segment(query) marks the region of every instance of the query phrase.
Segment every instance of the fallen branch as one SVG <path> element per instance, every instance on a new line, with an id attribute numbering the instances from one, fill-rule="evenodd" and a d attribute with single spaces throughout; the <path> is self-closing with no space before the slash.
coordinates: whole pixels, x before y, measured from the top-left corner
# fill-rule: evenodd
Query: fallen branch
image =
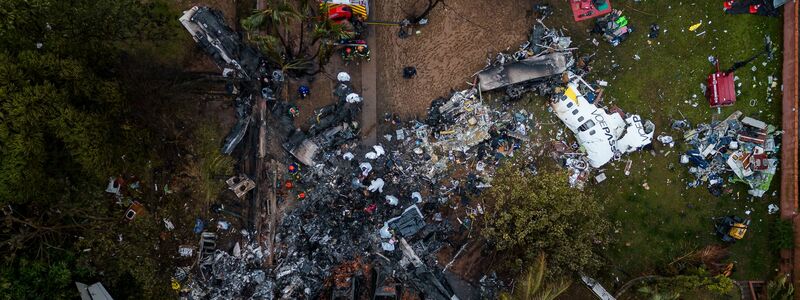
<path id="1" fill-rule="evenodd" d="M 460 247 L 459 251 L 457 252 L 453 258 L 444 268 L 442 272 L 445 272 L 455 261 L 469 243 L 468 241 L 467 243 L 466 243 Z"/>

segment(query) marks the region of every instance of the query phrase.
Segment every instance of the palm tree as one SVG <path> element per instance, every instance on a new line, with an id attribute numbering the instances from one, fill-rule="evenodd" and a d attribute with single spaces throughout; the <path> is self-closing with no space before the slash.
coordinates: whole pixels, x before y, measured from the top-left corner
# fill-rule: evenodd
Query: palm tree
<path id="1" fill-rule="evenodd" d="M 344 25 L 335 23 L 326 18 L 326 19 L 316 24 L 312 33 L 312 38 L 311 45 L 319 43 L 318 51 L 312 56 L 318 59 L 320 70 L 322 70 L 334 53 L 334 44 L 339 41 L 351 39 L 355 34 L 351 31 L 347 30 Z"/>
<path id="2" fill-rule="evenodd" d="M 773 280 L 768 282 L 766 287 L 767 299 L 770 300 L 788 300 L 793 299 L 794 289 L 793 285 L 787 281 L 788 275 L 782 275 Z"/>
<path id="3" fill-rule="evenodd" d="M 247 32 L 247 37 L 252 40 L 254 35 L 270 35 L 277 38 L 283 48 L 283 52 L 288 53 L 292 52 L 287 42 L 289 36 L 288 25 L 295 21 L 301 20 L 303 16 L 291 5 L 284 0 L 280 1 L 270 1 L 267 9 L 254 11 L 254 14 L 246 18 L 241 21 L 242 26 Z"/>
<path id="4" fill-rule="evenodd" d="M 505 300 L 553 300 L 568 289 L 572 281 L 563 277 L 552 279 L 545 282 L 546 264 L 544 252 L 540 252 L 535 265 L 530 266 L 526 273 L 520 277 L 512 293 L 505 292 L 500 295 L 500 299 Z"/>
<path id="5" fill-rule="evenodd" d="M 334 53 L 333 48 L 336 41 L 352 38 L 353 33 L 348 31 L 342 24 L 336 24 L 323 15 L 321 19 L 316 15 L 312 3 L 317 3 L 309 0 L 299 0 L 297 9 L 285 0 L 271 0 L 265 10 L 256 10 L 253 15 L 242 20 L 242 27 L 246 30 L 248 39 L 252 42 L 274 63 L 280 67 L 282 71 L 294 71 L 298 74 L 313 75 L 322 71 L 323 67 Z M 296 24 L 299 24 L 299 39 L 292 38 L 289 28 Z M 306 28 L 313 22 L 314 24 L 309 40 L 306 36 Z M 315 58 L 319 68 L 315 73 L 307 71 L 313 68 Z M 314 51 L 307 51 L 316 44 L 318 48 Z M 295 48 L 295 40 L 298 44 Z"/>

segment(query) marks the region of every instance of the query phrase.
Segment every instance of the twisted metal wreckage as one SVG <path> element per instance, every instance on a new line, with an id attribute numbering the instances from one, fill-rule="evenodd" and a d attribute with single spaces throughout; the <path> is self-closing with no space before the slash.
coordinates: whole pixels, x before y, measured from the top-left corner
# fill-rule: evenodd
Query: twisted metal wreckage
<path id="1" fill-rule="evenodd" d="M 716 121 L 709 124 L 700 124 L 694 129 L 687 130 L 684 135 L 684 140 L 692 148 L 680 157 L 680 163 L 688 165 L 689 171 L 696 179 L 688 183 L 688 187 L 696 187 L 705 184 L 711 193 L 717 196 L 723 193 L 723 189 L 733 189 L 725 186 L 726 179 L 723 173 L 732 172 L 734 176 L 728 177 L 727 182 L 743 182 L 749 186 L 748 194 L 755 197 L 763 197 L 769 187 L 779 165 L 777 157 L 780 148 L 782 132 L 776 131 L 776 127 L 750 117 L 745 117 L 740 120 L 742 114 L 739 110 L 722 121 Z"/>
<path id="2" fill-rule="evenodd" d="M 260 126 L 261 131 L 251 130 L 258 160 L 290 154 L 305 167 L 292 177 L 305 198 L 294 203 L 269 230 L 271 236 L 265 239 L 256 225 L 241 230 L 241 239 L 230 246 L 219 246 L 213 233 L 202 232 L 197 268 L 183 267 L 176 269 L 175 278 L 183 288 L 183 295 L 189 299 L 272 298 L 319 298 L 330 293 L 333 299 L 353 299 L 358 295 L 394 300 L 404 295 L 418 295 L 428 299 L 491 298 L 504 285 L 493 276 L 484 276 L 476 288 L 446 270 L 458 255 L 448 264 L 438 261 L 435 254 L 443 248 L 463 249 L 465 241 L 457 236 L 469 236 L 474 218 L 484 212 L 481 205 L 470 200 L 490 185 L 498 162 L 517 151 L 528 161 L 527 172 L 536 174 L 529 134 L 534 117 L 526 112 L 491 108 L 482 101 L 481 92 L 504 87 L 512 99 L 532 90 L 552 97 L 552 105 L 558 117 L 573 131 L 588 154 L 564 153 L 562 159 L 569 158 L 576 177 L 588 175 L 589 166 L 598 167 L 615 158 L 649 144 L 652 137 L 653 125 L 634 115 L 628 117 L 594 106 L 602 96 L 583 80 L 589 69 L 578 67 L 589 62 L 587 57 L 576 63 L 570 48 L 570 39 L 540 23 L 534 27 L 530 39 L 514 55 L 502 54 L 478 74 L 478 85 L 432 102 L 426 119 L 394 124 L 393 133 L 384 136 L 385 142 L 378 145 L 359 145 L 357 118 L 362 100 L 353 90 L 346 72 L 337 76 L 336 103 L 318 110 L 308 132 L 295 128 L 284 102 L 276 98 L 282 85 L 283 75 L 272 67 L 228 28 L 219 12 L 205 7 L 193 7 L 179 19 L 205 52 L 223 69 L 223 74 L 237 80 L 236 113 L 239 121 L 223 144 L 223 152 L 229 154 L 245 139 L 248 127 Z M 284 153 L 268 152 L 264 142 L 265 128 L 281 137 Z M 260 187 L 267 180 L 259 175 L 266 172 L 256 168 L 255 192 L 247 194 L 256 209 L 261 208 Z M 278 122 L 266 123 L 267 109 Z M 271 206 L 267 206 L 270 215 L 280 214 Z M 578 113 L 563 109 L 579 106 Z M 270 188 L 275 188 L 278 181 L 274 177 Z M 584 163 L 581 168 L 574 167 L 575 161 Z M 242 159 L 250 159 L 251 154 L 243 154 Z"/>

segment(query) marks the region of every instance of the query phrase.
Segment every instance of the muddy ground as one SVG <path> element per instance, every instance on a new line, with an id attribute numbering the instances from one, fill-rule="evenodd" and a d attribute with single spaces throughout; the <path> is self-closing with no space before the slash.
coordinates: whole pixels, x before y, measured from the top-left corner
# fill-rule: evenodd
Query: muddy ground
<path id="1" fill-rule="evenodd" d="M 509 47 L 515 48 L 527 38 L 528 30 L 535 20 L 532 13 L 532 1 L 518 0 L 484 1 L 464 0 L 450 0 L 441 3 L 430 12 L 428 25 L 419 28 L 420 33 L 405 39 L 397 38 L 398 27 L 376 26 L 377 42 L 373 51 L 378 74 L 378 115 L 388 112 L 397 113 L 404 117 L 423 116 L 432 100 L 447 95 L 451 89 L 460 90 L 466 88 L 466 82 L 472 82 L 471 76 L 484 67 L 488 58 Z M 424 0 L 408 1 L 395 0 L 375 2 L 370 13 L 377 20 L 396 21 L 422 12 L 427 4 Z M 417 77 L 408 81 L 402 78 L 402 70 L 406 66 L 417 67 Z"/>

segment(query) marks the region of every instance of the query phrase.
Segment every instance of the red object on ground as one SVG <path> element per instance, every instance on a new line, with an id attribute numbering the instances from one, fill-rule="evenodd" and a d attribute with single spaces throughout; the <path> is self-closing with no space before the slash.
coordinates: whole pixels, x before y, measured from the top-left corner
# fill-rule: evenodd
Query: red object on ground
<path id="1" fill-rule="evenodd" d="M 288 189 L 292 189 L 294 186 L 292 181 L 287 180 L 285 183 L 285 188 Z"/>
<path id="2" fill-rule="evenodd" d="M 751 159 L 753 169 L 755 170 L 762 171 L 767 170 L 769 166 L 768 163 L 768 159 L 766 154 L 762 153 L 763 154 L 754 154 L 752 160 Z"/>
<path id="3" fill-rule="evenodd" d="M 306 198 L 306 196 L 305 192 L 299 192 L 297 196 L 298 200 L 302 200 Z"/>
<path id="4" fill-rule="evenodd" d="M 611 2 L 607 0 L 607 8 L 601 11 L 599 10 L 593 5 L 592 0 L 568 0 L 570 4 L 573 14 L 574 20 L 577 22 L 593 18 L 598 17 L 611 12 L 612 10 Z"/>
<path id="5" fill-rule="evenodd" d="M 373 204 L 368 205 L 365 209 L 364 207 L 364 211 L 370 214 L 374 213 L 377 208 L 377 205 L 373 203 Z"/>
<path id="6" fill-rule="evenodd" d="M 728 0 L 730 1 L 725 1 L 723 5 L 724 9 L 730 9 L 732 6 L 734 2 L 733 0 Z"/>
<path id="7" fill-rule="evenodd" d="M 725 73 L 720 71 L 717 71 L 709 75 L 707 79 L 707 83 L 708 87 L 706 91 L 706 96 L 709 102 L 709 105 L 713 108 L 733 105 L 736 100 L 736 95 L 734 83 L 734 76 L 733 72 L 729 73 Z"/>
<path id="8" fill-rule="evenodd" d="M 352 16 L 352 9 L 349 7 L 344 5 L 341 5 L 330 8 L 328 12 L 328 18 L 332 21 L 338 24 L 339 23 L 346 20 L 350 20 Z"/>

